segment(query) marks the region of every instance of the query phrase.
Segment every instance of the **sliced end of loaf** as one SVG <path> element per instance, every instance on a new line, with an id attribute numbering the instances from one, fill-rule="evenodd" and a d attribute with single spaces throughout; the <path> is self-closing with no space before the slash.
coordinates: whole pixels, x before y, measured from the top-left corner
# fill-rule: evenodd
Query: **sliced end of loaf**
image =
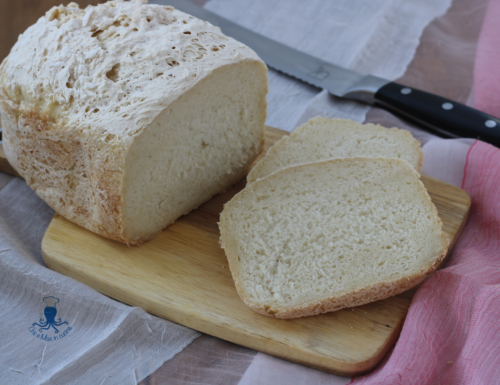
<path id="1" fill-rule="evenodd" d="M 249 185 L 225 206 L 220 221 L 221 243 L 226 253 L 239 295 L 248 306 L 261 314 L 281 318 L 294 318 L 333 311 L 382 299 L 402 292 L 418 284 L 437 267 L 446 255 L 449 242 L 442 230 L 442 223 L 416 171 L 405 161 L 386 158 L 350 158 L 329 160 L 290 167 L 278 171 Z"/>
<path id="2" fill-rule="evenodd" d="M 265 66 L 261 61 L 247 60 L 219 68 L 173 103 L 134 141 L 126 157 L 124 184 L 124 233 L 131 243 L 139 243 L 154 236 L 182 215 L 186 214 L 243 178 L 251 164 L 260 153 L 263 143 L 266 111 L 267 75 Z"/>

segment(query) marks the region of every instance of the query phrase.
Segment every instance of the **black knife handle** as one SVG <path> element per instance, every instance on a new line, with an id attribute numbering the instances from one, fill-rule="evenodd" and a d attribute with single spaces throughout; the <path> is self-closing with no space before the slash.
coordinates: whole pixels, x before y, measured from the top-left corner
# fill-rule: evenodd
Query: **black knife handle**
<path id="1" fill-rule="evenodd" d="M 443 97 L 439 96 L 393 82 L 390 82 L 379 89 L 375 94 L 375 103 L 418 122 L 432 129 L 448 136 L 476 138 L 500 147 L 500 119 L 475 109 Z"/>

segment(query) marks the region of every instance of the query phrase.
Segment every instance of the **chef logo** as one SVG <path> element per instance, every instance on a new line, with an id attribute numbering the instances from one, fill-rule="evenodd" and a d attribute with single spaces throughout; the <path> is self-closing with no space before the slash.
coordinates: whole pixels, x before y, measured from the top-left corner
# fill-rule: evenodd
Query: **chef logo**
<path id="1" fill-rule="evenodd" d="M 60 302 L 58 298 L 51 296 L 42 299 L 46 306 L 41 314 L 39 321 L 32 324 L 32 325 L 29 329 L 32 335 L 39 339 L 49 342 L 56 341 L 63 338 L 72 330 L 67 321 L 62 321 L 61 317 L 57 317 L 57 311 L 56 304 Z"/>

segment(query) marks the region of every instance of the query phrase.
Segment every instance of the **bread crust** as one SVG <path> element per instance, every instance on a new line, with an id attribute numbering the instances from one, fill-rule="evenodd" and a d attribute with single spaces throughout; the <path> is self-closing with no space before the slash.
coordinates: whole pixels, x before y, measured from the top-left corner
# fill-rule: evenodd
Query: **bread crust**
<path id="1" fill-rule="evenodd" d="M 123 242 L 125 242 L 121 221 L 122 216 L 121 185 L 121 176 L 118 171 L 123 167 L 118 156 L 106 156 L 107 149 L 92 136 L 73 131 L 60 122 L 33 109 L 13 111 L 6 115 L 4 107 L 2 117 L 2 124 L 4 128 L 4 149 L 10 163 L 36 193 L 53 209 L 68 219 L 100 235 Z M 18 124 L 13 124 L 12 119 L 7 119 L 8 116 L 15 116 Z M 124 151 L 118 147 L 113 148 L 117 154 Z"/>
<path id="2" fill-rule="evenodd" d="M 220 243 L 226 254 L 238 294 L 244 303 L 253 310 L 258 313 L 266 316 L 283 319 L 291 319 L 316 315 L 365 304 L 390 297 L 399 294 L 416 286 L 422 282 L 436 270 L 447 254 L 449 246 L 449 240 L 446 234 L 441 230 L 440 236 L 442 247 L 440 254 L 430 259 L 430 263 L 418 273 L 395 279 L 381 281 L 368 286 L 349 291 L 336 296 L 285 308 L 276 308 L 253 301 L 245 295 L 237 266 L 239 257 L 237 244 L 238 240 L 230 236 L 231 223 L 229 216 L 232 205 L 236 205 L 238 200 L 242 199 L 248 194 L 252 194 L 251 189 L 258 184 L 265 183 L 276 174 L 292 173 L 297 169 L 307 167 L 313 163 L 337 163 L 352 159 L 383 159 L 389 162 L 403 162 L 399 160 L 390 158 L 371 158 L 357 157 L 355 158 L 340 158 L 286 167 L 252 183 L 250 188 L 246 188 L 234 196 L 232 200 L 226 204 L 222 213 L 219 225 L 221 234 Z M 423 183 L 419 180 L 422 190 L 427 198 L 426 203 L 433 214 L 442 230 L 442 222 L 434 205 Z M 419 174 L 412 169 L 416 176 L 420 178 Z"/>
<path id="3" fill-rule="evenodd" d="M 236 41 L 223 35 L 217 27 L 169 7 L 147 4 L 143 1 L 110 1 L 98 6 L 81 9 L 74 3 L 52 8 L 22 35 L 0 67 L 0 108 L 1 124 L 4 130 L 4 146 L 7 159 L 28 184 L 49 206 L 69 220 L 102 236 L 131 245 L 138 245 L 156 236 L 159 232 L 136 239 L 129 236 L 124 226 L 123 190 L 127 151 L 153 120 L 191 89 L 221 68 L 250 61 L 259 64 L 260 73 L 266 74 L 267 68 L 251 49 Z M 264 135 L 264 112 L 261 130 L 262 143 Z"/>

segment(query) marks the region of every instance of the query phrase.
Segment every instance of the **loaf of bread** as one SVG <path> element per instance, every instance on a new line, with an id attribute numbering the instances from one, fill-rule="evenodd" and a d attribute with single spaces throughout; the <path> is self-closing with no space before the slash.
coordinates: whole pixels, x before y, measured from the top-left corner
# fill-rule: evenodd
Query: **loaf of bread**
<path id="1" fill-rule="evenodd" d="M 414 287 L 435 270 L 446 255 L 449 242 L 442 230 L 442 223 L 416 171 L 405 161 L 387 158 L 339 158 L 284 168 L 249 185 L 225 205 L 220 220 L 221 241 L 240 297 L 251 309 L 264 315 L 285 319 L 314 315 L 360 305 L 392 296 Z"/>
<path id="2" fill-rule="evenodd" d="M 331 119 L 324 117 L 317 117 L 310 120 L 293 131 L 290 136 L 285 136 L 272 147 L 265 156 L 256 164 L 247 177 L 249 183 L 268 175 L 281 168 L 293 165 L 335 158 L 363 156 L 368 157 L 388 157 L 406 160 L 414 167 L 418 173 L 422 169 L 423 155 L 419 142 L 408 131 L 395 128 L 388 129 L 379 125 L 369 124 L 364 125 L 350 120 L 342 119 Z"/>
<path id="3" fill-rule="evenodd" d="M 144 1 L 137 0 L 132 2 L 114 1 L 81 10 L 76 3 L 52 8 L 22 35 L 0 67 L 0 110 L 5 152 L 9 161 L 43 200 L 64 217 L 98 234 L 129 244 L 139 244 L 153 237 L 178 218 L 241 179 L 262 148 L 266 115 L 267 67 L 250 48 L 222 34 L 219 28 L 167 6 L 149 5 Z"/>

